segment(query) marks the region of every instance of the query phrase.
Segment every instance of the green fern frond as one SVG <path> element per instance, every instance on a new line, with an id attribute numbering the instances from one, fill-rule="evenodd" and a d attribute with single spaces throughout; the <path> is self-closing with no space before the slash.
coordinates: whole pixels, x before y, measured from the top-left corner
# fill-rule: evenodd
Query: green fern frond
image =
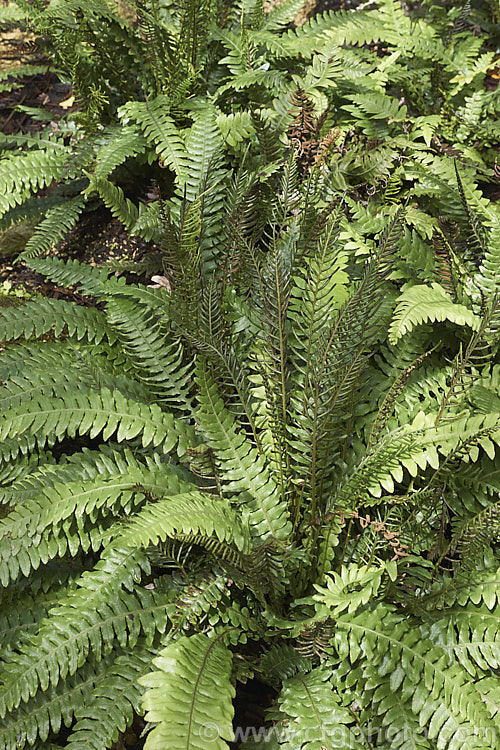
<path id="1" fill-rule="evenodd" d="M 448 320 L 458 325 L 467 325 L 474 330 L 479 330 L 480 320 L 473 312 L 463 305 L 454 303 L 451 297 L 439 284 L 434 283 L 430 286 L 420 285 L 413 286 L 403 292 L 398 299 L 393 319 L 389 331 L 389 340 L 390 344 L 396 344 L 402 336 L 413 329 L 417 325 L 427 322 Z"/>
<path id="2" fill-rule="evenodd" d="M 108 301 L 106 308 L 107 323 L 118 335 L 119 340 L 126 354 L 133 365 L 139 379 L 147 385 L 152 393 L 160 397 L 161 401 L 177 409 L 190 409 L 190 401 L 188 390 L 191 368 L 190 364 L 182 365 L 182 347 L 180 342 L 165 335 L 154 311 L 142 309 L 134 300 L 115 298 Z"/>
<path id="3" fill-rule="evenodd" d="M 48 250 L 59 240 L 65 237 L 68 232 L 75 226 L 86 204 L 86 195 L 79 195 L 74 198 L 49 210 L 44 218 L 37 226 L 31 237 L 29 238 L 23 251 L 20 255 L 20 259 L 25 259 L 32 258 Z"/>
<path id="4" fill-rule="evenodd" d="M 0 309 L 0 340 L 6 341 L 18 339 L 22 337 L 26 339 L 39 338 L 52 331 L 56 337 L 65 332 L 79 340 L 84 338 L 97 344 L 106 338 L 112 344 L 116 339 L 116 334 L 108 329 L 106 325 L 104 314 L 95 308 L 85 308 L 63 300 L 49 299 L 40 299 L 32 300 L 17 308 L 8 308 Z"/>
<path id="5" fill-rule="evenodd" d="M 146 143 L 144 138 L 140 134 L 134 126 L 115 126 L 107 130 L 105 136 L 108 141 L 96 152 L 94 174 L 96 178 L 106 178 L 120 165 L 124 163 L 127 159 L 131 158 L 144 151 Z"/>
<path id="6" fill-rule="evenodd" d="M 398 691 L 402 699 L 414 711 L 418 711 L 421 717 L 425 716 L 429 731 L 429 739 L 449 743 L 449 747 L 458 750 L 462 745 L 464 732 L 468 731 L 474 737 L 474 727 L 481 726 L 487 728 L 492 726 L 483 703 L 472 684 L 467 680 L 467 672 L 455 664 L 450 665 L 443 649 L 426 641 L 407 619 L 402 618 L 381 604 L 376 610 L 359 614 L 351 619 L 343 615 L 337 618 L 336 625 L 339 630 L 333 641 L 341 659 L 348 658 L 353 666 L 361 654 L 369 653 L 373 686 L 377 672 L 379 685 L 389 680 L 393 691 Z M 489 747 L 484 740 L 477 739 L 479 748 Z M 342 638 L 340 632 L 348 634 L 348 639 Z M 403 662 L 406 669 L 400 669 Z"/>
<path id="7" fill-rule="evenodd" d="M 167 646 L 152 662 L 159 670 L 140 678 L 140 683 L 147 688 L 142 703 L 146 711 L 146 721 L 157 724 L 148 736 L 145 745 L 145 750 L 163 750 L 167 746 L 172 750 L 204 750 L 206 743 L 203 726 L 209 721 L 217 727 L 217 735 L 212 739 L 213 750 L 229 750 L 227 742 L 233 738 L 232 721 L 233 711 L 232 702 L 235 692 L 230 680 L 232 657 L 230 650 L 223 645 L 223 636 L 210 637 L 204 634 L 197 634 L 189 638 L 182 637 Z"/>
<path id="8" fill-rule="evenodd" d="M 217 123 L 214 109 L 209 108 L 196 114 L 193 124 L 185 136 L 185 152 L 186 166 L 183 171 L 178 173 L 178 186 L 177 191 L 180 196 L 184 196 L 185 189 L 185 199 L 192 203 L 205 189 L 205 180 L 212 170 L 217 158 L 220 154 L 223 144 Z"/>
<path id="9" fill-rule="evenodd" d="M 11 505 L 18 503 L 23 504 L 26 499 L 47 488 L 70 481 L 104 479 L 119 476 L 130 476 L 131 485 L 140 484 L 145 477 L 140 472 L 149 471 L 149 480 L 155 475 L 163 474 L 165 470 L 165 456 L 158 453 L 149 453 L 143 457 L 136 456 L 130 449 L 109 441 L 93 451 L 85 447 L 81 451 L 60 457 L 58 463 L 49 463 L 41 454 L 41 461 L 32 468 L 27 467 L 21 476 L 0 489 L 0 503 Z M 172 466 L 168 468 L 167 474 L 171 473 Z"/>
<path id="10" fill-rule="evenodd" d="M 91 653 L 98 662 L 115 647 L 116 640 L 122 648 L 133 647 L 142 633 L 150 644 L 156 632 L 164 632 L 167 625 L 166 616 L 168 598 L 135 586 L 135 581 L 140 579 L 141 571 L 150 569 L 143 552 L 113 549 L 107 551 L 93 570 L 84 574 L 78 581 L 79 588 L 59 600 L 58 604 L 41 623 L 37 635 L 20 647 L 20 651 L 2 669 L 3 688 L 0 692 L 0 716 L 26 702 L 40 690 L 44 691 L 51 685 L 55 686 L 69 675 L 74 674 L 88 659 Z M 52 627 L 55 621 L 59 622 L 59 628 Z"/>
<path id="11" fill-rule="evenodd" d="M 285 2 L 281 2 L 270 10 L 263 22 L 262 27 L 263 31 L 275 31 L 285 27 L 292 22 L 304 5 L 298 0 L 285 0 Z"/>
<path id="12" fill-rule="evenodd" d="M 25 401 L 23 405 L 17 409 L 13 409 L 4 415 L 4 421 L 0 429 L 0 439 L 21 437 L 25 432 L 35 436 L 38 443 L 42 448 L 50 434 L 60 436 L 66 434 L 71 437 L 86 434 L 93 438 L 102 433 L 104 440 L 116 433 L 117 442 L 121 442 L 140 436 L 140 441 L 143 446 L 161 446 L 166 453 L 176 448 L 180 455 L 184 454 L 189 444 L 194 443 L 194 432 L 193 428 L 169 414 L 161 411 L 158 406 L 141 404 L 125 398 L 119 391 L 112 392 L 105 388 L 99 393 L 91 391 L 69 394 L 64 398 L 46 398 L 42 396 L 31 401 Z"/>
<path id="13" fill-rule="evenodd" d="M 499 293 L 500 283 L 499 273 L 500 261 L 500 218 L 495 214 L 492 218 L 491 227 L 484 257 L 476 279 L 480 286 L 488 296 L 493 297 Z"/>
<path id="14" fill-rule="evenodd" d="M 39 258 L 29 259 L 28 265 L 35 270 L 43 274 L 61 286 L 78 286 L 84 294 L 91 295 L 103 300 L 115 296 L 128 296 L 139 301 L 152 308 L 158 313 L 168 313 L 170 297 L 166 289 L 154 289 L 140 284 L 134 285 L 128 285 L 124 277 L 117 278 L 110 275 L 112 271 L 83 263 L 70 259 L 66 261 L 56 257 Z"/>
<path id="15" fill-rule="evenodd" d="M 170 632 L 174 637 L 178 634 L 182 634 L 190 626 L 195 625 L 199 627 L 204 625 L 209 619 L 211 614 L 220 609 L 221 602 L 228 598 L 229 593 L 227 576 L 221 575 L 212 575 L 197 579 L 191 578 L 175 602 L 175 606 L 171 614 L 172 628 Z"/>
<path id="16" fill-rule="evenodd" d="M 74 171 L 68 167 L 68 156 L 62 144 L 53 144 L 60 145 L 60 149 L 55 148 L 44 150 L 33 150 L 27 153 L 11 155 L 0 160 L 0 216 L 4 215 L 9 209 L 24 202 L 32 193 L 50 184 L 53 180 L 60 181 L 65 177 L 71 177 Z"/>
<path id="17" fill-rule="evenodd" d="M 134 470 L 130 467 L 127 474 L 115 476 L 97 477 L 93 480 L 70 481 L 46 485 L 26 498 L 22 504 L 17 503 L 14 508 L 0 523 L 0 579 L 6 584 L 9 577 L 15 579 L 21 570 L 24 576 L 56 556 L 61 557 L 68 551 L 74 557 L 80 549 L 99 549 L 103 541 L 109 539 L 110 522 L 123 514 L 128 514 L 141 506 L 145 500 L 145 495 L 136 489 L 139 485 L 146 492 L 176 493 L 189 489 L 189 484 L 181 480 L 173 473 L 156 474 L 145 469 Z M 74 518 L 75 522 L 67 521 Z"/>
<path id="18" fill-rule="evenodd" d="M 72 726 L 67 745 L 72 750 L 101 750 L 111 747 L 118 739 L 119 734 L 125 731 L 132 723 L 135 714 L 142 714 L 140 703 L 143 691 L 138 681 L 151 669 L 151 660 L 156 651 L 139 641 L 135 645 L 133 650 L 119 656 L 102 672 L 85 701 L 74 713 L 76 723 Z"/>
<path id="19" fill-rule="evenodd" d="M 284 681 L 279 699 L 280 711 L 286 716 L 277 727 L 277 732 L 282 728 L 286 737 L 285 727 L 293 727 L 290 740 L 278 745 L 287 750 L 299 746 L 309 750 L 319 746 L 332 747 L 359 747 L 348 725 L 352 724 L 352 716 L 348 709 L 342 706 L 338 695 L 330 681 L 330 671 L 322 667 L 318 667 L 307 674 L 300 674 Z"/>
<path id="20" fill-rule="evenodd" d="M 448 653 L 451 661 L 460 664 L 474 678 L 499 668 L 500 664 L 500 653 L 498 615 L 498 609 L 491 611 L 485 609 L 468 607 L 468 609 L 447 610 L 445 619 L 441 619 L 434 624 L 432 640 Z"/>
<path id="21" fill-rule="evenodd" d="M 155 149 L 160 159 L 162 166 L 169 167 L 178 175 L 187 176 L 189 168 L 189 163 L 187 159 L 183 135 L 177 127 L 169 113 L 170 103 L 169 98 L 161 94 L 148 102 L 129 102 L 120 109 L 120 114 L 124 122 L 131 119 L 138 123 L 142 130 L 146 139 Z"/>
<path id="22" fill-rule="evenodd" d="M 176 494 L 164 499 L 159 499 L 148 505 L 131 519 L 112 544 L 148 547 L 172 537 L 196 534 L 209 538 L 214 535 L 222 542 L 235 543 L 240 550 L 244 549 L 248 541 L 235 513 L 227 502 L 195 491 Z"/>
<path id="23" fill-rule="evenodd" d="M 131 200 L 125 197 L 124 193 L 121 187 L 114 185 L 108 178 L 88 175 L 90 180 L 89 186 L 86 188 L 85 197 L 96 191 L 115 218 L 119 219 L 126 228 L 132 231 L 139 215 L 139 210 Z"/>
<path id="24" fill-rule="evenodd" d="M 101 662 L 92 659 L 75 674 L 56 687 L 51 686 L 44 692 L 38 694 L 26 703 L 15 710 L 6 717 L 0 730 L 0 745 L 7 750 L 24 747 L 27 743 L 31 746 L 36 743 L 37 738 L 44 742 L 52 733 L 57 734 L 62 726 L 70 727 L 75 713 L 83 709 L 91 697 L 92 691 L 103 678 L 106 662 L 112 662 L 110 656 Z"/>

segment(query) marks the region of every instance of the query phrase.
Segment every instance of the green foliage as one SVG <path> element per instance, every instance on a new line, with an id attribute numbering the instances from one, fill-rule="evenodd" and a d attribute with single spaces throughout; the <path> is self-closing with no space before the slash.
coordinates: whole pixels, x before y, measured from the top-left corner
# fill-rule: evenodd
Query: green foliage
<path id="1" fill-rule="evenodd" d="M 288 0 L 266 15 L 260 4 L 137 3 L 124 19 L 111 4 L 74 0 L 24 5 L 31 27 L 44 37 L 59 66 L 71 76 L 82 107 L 76 121 L 66 117 L 53 134 L 6 136 L 0 169 L 2 228 L 33 219 L 38 189 L 47 189 L 42 217 L 23 254 L 33 269 L 100 302 L 95 308 L 45 298 L 20 299 L 0 311 L 0 400 L 4 409 L 0 430 L 0 687 L 1 747 L 110 749 L 140 714 L 148 721 L 145 748 L 228 748 L 233 738 L 246 747 L 476 749 L 498 747 L 498 589 L 500 400 L 498 274 L 500 223 L 497 210 L 479 188 L 494 176 L 496 99 L 480 86 L 493 60 L 480 11 L 426 6 L 408 13 L 397 0 L 383 0 L 354 12 L 327 12 L 290 29 L 300 3 Z M 86 202 L 98 196 L 131 233 L 158 241 L 165 287 L 155 289 L 70 260 L 39 256 L 74 225 Z M 255 676 L 277 692 L 263 726 L 243 736 L 232 728 L 236 684 Z M 132 190 L 125 173 L 148 168 L 163 197 L 146 206 Z M 18 22 L 21 15 L 9 11 L 2 23 Z"/>
<path id="2" fill-rule="evenodd" d="M 82 111 L 59 120 L 57 133 L 2 137 L 7 147 L 0 164 L 1 214 L 5 227 L 17 224 L 32 195 L 49 184 L 55 203 L 46 210 L 25 251 L 28 258 L 43 252 L 72 228 L 89 195 L 97 195 L 129 230 L 148 239 L 161 239 L 161 222 L 158 204 L 147 207 L 134 194 L 134 176 L 155 163 L 153 177 L 165 198 L 204 193 L 206 243 L 222 231 L 208 220 L 217 191 L 210 192 L 223 159 L 249 159 L 249 150 L 263 149 L 263 127 L 310 164 L 320 160 L 331 164 L 334 189 L 363 199 L 377 191 L 372 207 L 379 215 L 398 199 L 409 202 L 413 230 L 429 255 L 439 215 L 447 214 L 465 230 L 467 217 L 460 204 L 460 191 L 452 174 L 450 154 L 460 160 L 463 185 L 481 202 L 477 182 L 492 182 L 499 140 L 497 96 L 483 87 L 484 76 L 494 63 L 494 51 L 488 37 L 489 27 L 477 9 L 465 8 L 459 25 L 454 8 L 404 11 L 398 0 L 385 0 L 356 12 L 319 13 L 298 28 L 289 27 L 301 3 L 283 2 L 265 16 L 259 4 L 244 3 L 227 11 L 208 0 L 191 0 L 185 3 L 140 3 L 120 12 L 110 3 L 64 1 L 41 6 L 18 0 L 30 29 L 42 36 L 57 65 L 72 81 Z M 309 100 L 311 118 L 306 127 L 295 127 L 295 93 L 299 88 Z M 422 284 L 435 281 L 428 268 L 422 276 L 422 254 L 413 249 L 412 270 Z M 353 240 L 359 239 L 360 226 L 355 224 Z M 383 45 L 384 55 L 378 55 L 375 45 Z M 204 174 L 209 183 L 201 185 L 199 177 Z M 13 146 L 23 144 L 21 155 Z"/>
<path id="3" fill-rule="evenodd" d="M 212 160 L 186 184 L 186 196 L 166 201 L 170 291 L 126 284 L 105 271 L 54 258 L 33 258 L 32 267 L 103 302 L 99 310 L 53 300 L 33 299 L 2 311 L 5 347 L 0 356 L 3 401 L 0 548 L 4 639 L 0 700 L 4 746 L 61 740 L 62 722 L 68 727 L 68 747 L 110 747 L 139 712 L 151 725 L 145 747 L 205 747 L 207 730 L 221 749 L 231 740 L 235 682 L 248 670 L 278 690 L 278 699 L 261 732 L 239 736 L 250 747 L 268 741 L 271 747 L 389 747 L 459 747 L 464 735 L 472 748 L 496 746 L 492 678 L 499 664 L 494 552 L 498 543 L 498 370 L 494 320 L 497 290 L 491 258 L 495 254 L 496 216 L 488 206 L 491 228 L 484 236 L 484 261 L 455 282 L 454 298 L 435 282 L 401 286 L 408 216 L 392 208 L 381 221 L 353 201 L 341 203 L 331 186 L 332 169 L 324 165 L 301 177 L 292 160 L 263 174 L 257 154 L 255 168 L 219 179 L 207 189 L 207 233 L 201 193 L 212 176 Z M 376 219 L 375 239 L 360 253 L 349 232 Z M 195 126 L 213 133 L 213 116 L 205 112 Z M 259 223 L 248 220 L 262 206 Z M 212 227 L 224 228 L 216 243 Z"/>
<path id="4" fill-rule="evenodd" d="M 157 725 L 148 737 L 146 745 L 150 750 L 164 748 L 167 743 L 173 749 L 188 747 L 194 750 L 202 750 L 206 745 L 205 729 L 214 726 L 218 729 L 211 743 L 218 750 L 222 750 L 228 746 L 224 741 L 232 738 L 232 717 L 231 702 L 235 692 L 230 681 L 232 655 L 220 636 L 211 639 L 200 633 L 189 638 L 182 637 L 162 650 L 152 663 L 160 670 L 151 673 L 141 679 L 141 684 L 149 688 L 144 703 L 147 720 Z M 171 696 L 165 703 L 165 695 Z M 191 688 L 186 691 L 187 684 Z"/>

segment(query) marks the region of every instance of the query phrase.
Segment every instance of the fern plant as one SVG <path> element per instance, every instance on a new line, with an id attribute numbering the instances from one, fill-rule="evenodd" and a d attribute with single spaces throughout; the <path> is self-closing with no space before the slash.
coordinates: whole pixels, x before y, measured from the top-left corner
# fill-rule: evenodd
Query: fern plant
<path id="1" fill-rule="evenodd" d="M 465 221 L 449 156 L 460 159 L 462 180 L 478 201 L 484 200 L 479 187 L 495 180 L 494 164 L 498 146 L 498 107 L 496 93 L 484 90 L 483 81 L 495 58 L 485 19 L 466 3 L 461 12 L 424 7 L 409 12 L 396 0 L 381 0 L 355 12 L 319 13 L 299 28 L 289 28 L 302 2 L 288 0 L 264 14 L 262 2 L 246 1 L 223 8 L 207 1 L 136 3 L 120 14 L 113 4 L 68 1 L 31 4 L 16 0 L 27 15 L 27 24 L 39 35 L 59 68 L 72 80 L 82 112 L 62 119 L 55 134 L 45 129 L 42 135 L 2 137 L 5 152 L 0 162 L 0 230 L 28 220 L 36 226 L 22 256 L 35 257 L 63 237 L 75 225 L 90 200 L 102 200 L 130 232 L 158 242 L 161 238 L 158 200 L 146 206 L 134 193 L 138 180 L 159 185 L 163 198 L 182 197 L 192 169 L 183 156 L 185 141 L 191 154 L 207 153 L 235 163 L 245 163 L 249 148 L 267 150 L 270 163 L 277 142 L 297 152 L 306 167 L 318 160 L 330 162 L 335 189 L 365 203 L 376 192 L 371 209 L 388 217 L 400 199 L 409 201 L 407 245 L 417 257 L 432 256 L 440 213 L 462 225 Z M 298 126 L 297 91 L 310 109 L 309 127 Z M 41 204 L 35 193 L 55 184 Z M 211 118 L 208 148 L 206 126 L 207 110 Z"/>
<path id="2" fill-rule="evenodd" d="M 498 216 L 483 227 L 484 251 L 474 278 L 457 279 L 457 299 L 440 287 L 403 286 L 398 271 L 404 258 L 405 212 L 400 208 L 365 257 L 347 239 L 352 203 L 343 202 L 332 187 L 332 173 L 321 163 L 303 175 L 292 157 L 281 164 L 251 153 L 255 168 L 217 175 L 217 163 L 209 155 L 158 217 L 165 239 L 165 267 L 170 289 L 131 285 L 105 271 L 56 258 L 32 259 L 30 266 L 62 285 L 74 285 L 103 304 L 92 310 L 59 300 L 35 300 L 1 311 L 0 373 L 4 415 L 0 428 L 2 631 L 0 706 L 0 747 L 110 748 L 137 714 L 146 716 L 145 748 L 228 748 L 232 739 L 247 747 L 459 748 L 497 746 L 498 603 L 497 599 L 498 483 Z M 251 676 L 272 687 L 277 696 L 262 727 L 232 727 L 236 686 Z"/>

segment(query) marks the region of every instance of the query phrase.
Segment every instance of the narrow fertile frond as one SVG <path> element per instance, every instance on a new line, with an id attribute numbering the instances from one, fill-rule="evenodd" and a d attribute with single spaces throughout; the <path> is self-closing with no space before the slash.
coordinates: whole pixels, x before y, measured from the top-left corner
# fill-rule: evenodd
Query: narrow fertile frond
<path id="1" fill-rule="evenodd" d="M 224 406 L 215 384 L 211 381 L 206 365 L 200 360 L 197 366 L 197 380 L 200 391 L 199 395 L 200 407 L 197 418 L 201 431 L 214 453 L 223 483 L 223 492 L 236 501 L 248 514 L 248 521 L 253 534 L 264 538 L 270 535 L 278 539 L 285 539 L 289 533 L 290 527 L 287 508 L 280 496 L 278 488 L 269 470 L 264 457 L 251 444 L 242 431 L 238 432 L 233 417 Z"/>

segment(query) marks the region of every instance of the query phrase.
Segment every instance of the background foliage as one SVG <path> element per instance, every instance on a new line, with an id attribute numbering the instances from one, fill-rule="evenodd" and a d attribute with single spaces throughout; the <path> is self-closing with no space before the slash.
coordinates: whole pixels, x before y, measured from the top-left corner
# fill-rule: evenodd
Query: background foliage
<path id="1" fill-rule="evenodd" d="M 235 689 L 250 678 L 267 685 L 276 697 L 265 718 L 265 743 L 249 733 L 241 747 L 302 748 L 490 748 L 498 746 L 498 514 L 500 225 L 497 205 L 487 197 L 496 179 L 497 95 L 481 85 L 494 62 L 492 17 L 483 8 L 419 6 L 410 11 L 391 0 L 355 12 L 319 13 L 298 29 L 290 25 L 302 3 L 287 1 L 266 14 L 260 5 L 137 3 L 124 18 L 112 4 L 51 0 L 4 11 L 3 24 L 25 20 L 41 36 L 62 75 L 70 75 L 83 107 L 38 136 L 4 136 L 0 172 L 4 227 L 46 211 L 22 253 L 30 266 L 63 286 L 75 285 L 95 306 L 34 297 L 0 310 L 2 423 L 0 427 L 1 748 L 111 748 L 139 714 L 148 722 L 145 748 L 227 748 L 232 739 Z M 104 270 L 45 255 L 97 196 L 131 232 L 156 241 L 160 248 L 149 271 L 164 274 L 161 288 L 131 283 Z M 157 181 L 162 199 L 146 204 L 135 197 L 126 171 Z M 217 734 L 206 738 L 207 721 Z"/>

